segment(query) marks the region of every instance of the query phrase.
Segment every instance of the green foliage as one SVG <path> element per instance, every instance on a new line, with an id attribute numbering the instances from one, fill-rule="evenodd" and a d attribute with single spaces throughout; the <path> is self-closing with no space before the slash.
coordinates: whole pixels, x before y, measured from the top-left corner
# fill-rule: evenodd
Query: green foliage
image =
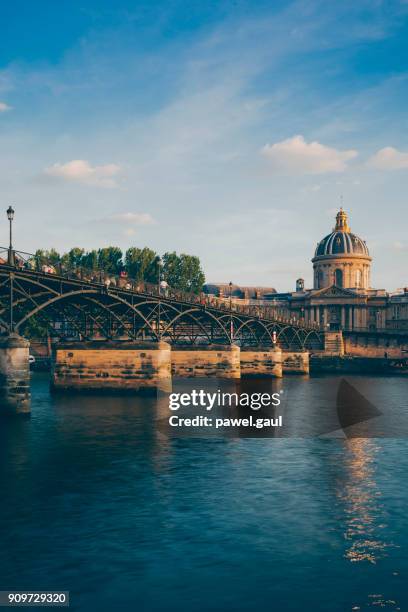
<path id="1" fill-rule="evenodd" d="M 68 270 L 81 267 L 91 270 L 102 270 L 109 274 L 118 275 L 124 268 L 131 279 L 153 283 L 158 283 L 158 267 L 159 255 L 154 251 L 146 247 L 142 248 L 132 247 L 127 250 L 123 262 L 123 254 L 119 247 L 110 246 L 97 250 L 86 251 L 82 248 L 76 247 L 61 256 L 55 249 L 37 251 L 33 260 L 40 267 L 46 263 L 57 267 L 61 265 L 63 269 Z M 162 278 L 167 281 L 170 288 L 178 290 L 196 293 L 200 292 L 205 281 L 205 277 L 198 257 L 183 253 L 179 255 L 174 251 L 163 254 Z"/>
<path id="2" fill-rule="evenodd" d="M 162 275 L 163 279 L 167 281 L 168 285 L 172 288 L 182 289 L 179 285 L 180 279 L 180 263 L 179 258 L 175 252 L 168 252 L 163 255 L 162 261 L 163 261 Z"/>
<path id="3" fill-rule="evenodd" d="M 163 257 L 163 277 L 168 283 L 170 287 L 189 292 L 198 293 L 202 290 L 203 285 L 205 281 L 205 277 L 201 267 L 200 261 L 198 257 L 189 255 L 182 253 L 179 257 L 175 251 L 170 253 L 165 253 Z"/>
<path id="4" fill-rule="evenodd" d="M 67 253 L 62 256 L 61 261 L 64 267 L 70 269 L 80 267 L 82 258 L 85 252 L 84 250 L 78 247 L 74 247 Z"/>
<path id="5" fill-rule="evenodd" d="M 98 264 L 101 269 L 109 273 L 114 275 L 119 274 L 123 267 L 122 259 L 123 255 L 121 249 L 118 247 L 107 247 L 98 250 Z"/>
<path id="6" fill-rule="evenodd" d="M 31 339 L 44 339 L 47 337 L 48 327 L 46 323 L 37 315 L 32 315 L 24 325 L 24 337 Z"/>
<path id="7" fill-rule="evenodd" d="M 57 266 L 61 261 L 61 257 L 59 253 L 53 248 L 49 250 L 44 250 L 40 249 L 36 251 L 34 261 L 31 260 L 33 267 L 40 266 L 48 264 L 48 265 Z"/>
<path id="8" fill-rule="evenodd" d="M 157 281 L 158 275 L 157 265 L 158 255 L 152 250 L 146 247 L 142 249 L 134 247 L 127 249 L 125 257 L 125 268 L 129 276 L 130 277 L 138 281 L 144 281 L 153 283 Z"/>
<path id="9" fill-rule="evenodd" d="M 94 270 L 98 269 L 99 265 L 99 262 L 98 253 L 95 249 L 91 251 L 87 252 L 81 257 L 81 266 L 82 266 L 90 270 Z"/>

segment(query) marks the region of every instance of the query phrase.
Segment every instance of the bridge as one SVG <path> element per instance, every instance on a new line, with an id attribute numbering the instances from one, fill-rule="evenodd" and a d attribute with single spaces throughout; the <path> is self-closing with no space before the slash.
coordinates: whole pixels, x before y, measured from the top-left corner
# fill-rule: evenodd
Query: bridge
<path id="1" fill-rule="evenodd" d="M 316 326 L 305 325 L 302 321 L 288 320 L 278 316 L 273 307 L 236 305 L 231 298 L 225 300 L 203 295 L 187 294 L 161 285 L 159 277 L 157 285 L 105 273 L 101 270 L 46 265 L 31 254 L 14 251 L 10 246 L 0 264 L 0 406 L 11 412 L 25 413 L 30 412 L 29 337 L 33 322 L 47 329 L 55 341 L 55 357 L 53 361 L 52 383 L 55 389 L 76 390 L 169 390 L 172 377 L 212 376 L 235 379 L 245 375 L 282 376 L 283 368 L 282 350 L 286 351 L 287 371 L 308 372 L 308 351 L 324 349 L 324 333 Z"/>
<path id="2" fill-rule="evenodd" d="M 163 293 L 159 286 L 130 280 L 80 268 L 52 273 L 35 270 L 25 265 L 15 266 L 3 264 L 0 268 L 0 329 L 3 334 L 14 332 L 23 335 L 29 321 L 35 316 L 44 324 L 48 326 L 52 334 L 62 339 L 92 340 L 96 338 L 111 340 L 165 340 L 173 344 L 193 345 L 214 344 L 236 344 L 242 347 L 277 345 L 289 350 L 314 350 L 323 348 L 324 334 L 317 326 L 308 326 L 299 321 L 289 320 L 276 316 L 273 308 L 235 305 L 232 300 L 222 301 L 203 295 L 199 296 L 168 289 Z"/>

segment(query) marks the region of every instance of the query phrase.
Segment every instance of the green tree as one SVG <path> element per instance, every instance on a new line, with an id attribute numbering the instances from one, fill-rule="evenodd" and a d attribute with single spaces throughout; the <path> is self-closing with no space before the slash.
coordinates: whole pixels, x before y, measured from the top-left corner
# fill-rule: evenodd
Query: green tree
<path id="1" fill-rule="evenodd" d="M 56 266 L 60 263 L 61 259 L 61 257 L 59 253 L 53 248 L 48 251 L 45 252 L 46 256 L 48 260 L 51 265 Z"/>
<path id="2" fill-rule="evenodd" d="M 46 321 L 38 315 L 32 315 L 24 325 L 23 334 L 26 338 L 33 339 L 45 339 L 49 330 Z"/>
<path id="3" fill-rule="evenodd" d="M 98 253 L 95 249 L 91 251 L 87 252 L 82 256 L 81 261 L 81 265 L 85 268 L 92 270 L 94 270 L 98 269 Z"/>
<path id="4" fill-rule="evenodd" d="M 53 248 L 49 250 L 40 249 L 36 251 L 34 258 L 35 262 L 40 266 L 48 264 L 53 266 L 57 266 L 61 261 L 61 257 L 59 253 Z"/>
<path id="5" fill-rule="evenodd" d="M 164 280 L 166 280 L 170 287 L 176 289 L 181 289 L 180 284 L 180 260 L 176 252 L 166 252 L 163 256 L 162 260 L 163 262 L 162 275 Z"/>
<path id="6" fill-rule="evenodd" d="M 76 268 L 81 266 L 81 261 L 85 251 L 84 249 L 77 247 L 73 247 L 69 252 L 64 254 L 60 262 L 66 267 L 70 269 Z"/>
<path id="7" fill-rule="evenodd" d="M 142 248 L 132 247 L 127 250 L 123 262 L 123 255 L 120 248 L 112 246 L 86 252 L 80 247 L 73 248 L 62 256 L 54 249 L 46 250 L 38 250 L 31 261 L 33 266 L 49 264 L 58 268 L 58 264 L 62 264 L 63 269 L 74 269 L 81 266 L 90 270 L 100 269 L 109 274 L 117 275 L 125 268 L 129 275 L 136 280 L 157 283 L 158 279 L 158 265 L 159 257 L 155 251 L 146 247 Z M 196 293 L 200 292 L 205 281 L 205 277 L 198 257 L 183 253 L 179 255 L 174 251 L 163 254 L 162 278 L 167 281 L 170 287 L 184 291 Z"/>
<path id="8" fill-rule="evenodd" d="M 200 293 L 205 282 L 205 276 L 201 266 L 200 259 L 196 256 L 186 254 L 182 253 L 180 256 L 180 266 L 181 284 L 184 285 L 186 290 L 195 293 Z"/>
<path id="9" fill-rule="evenodd" d="M 184 291 L 198 293 L 202 290 L 203 285 L 205 281 L 205 277 L 198 257 L 182 253 L 179 257 L 175 251 L 170 253 L 165 253 L 163 257 L 163 277 L 168 283 L 170 287 Z"/>
<path id="10" fill-rule="evenodd" d="M 108 273 L 113 274 L 118 274 L 123 268 L 123 264 L 122 260 L 123 256 L 121 249 L 119 247 L 115 247 L 110 246 L 98 250 L 98 266 L 103 270 Z"/>
<path id="11" fill-rule="evenodd" d="M 125 267 L 130 277 L 138 281 L 155 282 L 158 274 L 157 267 L 158 255 L 152 250 L 146 247 L 142 249 L 134 247 L 128 249 L 125 255 Z"/>

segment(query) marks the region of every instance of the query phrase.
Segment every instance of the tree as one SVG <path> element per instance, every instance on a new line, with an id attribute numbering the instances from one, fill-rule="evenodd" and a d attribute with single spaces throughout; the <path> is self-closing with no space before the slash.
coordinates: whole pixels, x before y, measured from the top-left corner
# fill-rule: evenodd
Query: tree
<path id="1" fill-rule="evenodd" d="M 48 251 L 45 252 L 46 257 L 47 257 L 50 264 L 54 266 L 56 266 L 60 263 L 61 259 L 61 257 L 59 253 L 53 248 Z"/>
<path id="2" fill-rule="evenodd" d="M 205 281 L 205 276 L 203 270 L 202 270 L 200 261 L 198 257 L 182 253 L 180 256 L 180 283 L 184 286 L 186 291 L 197 293 L 201 292 L 203 286 Z"/>
<path id="3" fill-rule="evenodd" d="M 94 270 L 98 269 L 98 253 L 95 249 L 91 251 L 87 252 L 82 256 L 81 261 L 81 265 L 85 268 L 89 269 L 90 270 Z"/>
<path id="4" fill-rule="evenodd" d="M 125 257 L 125 267 L 130 277 L 138 281 L 155 282 L 157 279 L 157 267 L 158 255 L 152 250 L 146 247 L 142 249 L 134 247 L 127 249 Z"/>
<path id="5" fill-rule="evenodd" d="M 181 289 L 180 282 L 180 259 L 175 251 L 170 253 L 168 252 L 165 253 L 162 258 L 163 262 L 162 275 L 164 280 L 166 280 L 170 287 L 176 289 Z"/>
<path id="6" fill-rule="evenodd" d="M 81 266 L 81 261 L 83 256 L 85 252 L 84 249 L 78 247 L 74 247 L 67 253 L 65 253 L 61 259 L 62 264 L 69 269 L 77 268 L 77 267 Z"/>
<path id="7" fill-rule="evenodd" d="M 24 325 L 23 333 L 25 337 L 35 339 L 46 339 L 49 332 L 49 328 L 45 320 L 39 315 L 34 315 L 28 319 Z"/>
<path id="8" fill-rule="evenodd" d="M 121 249 L 118 247 L 114 247 L 110 246 L 105 248 L 99 249 L 98 254 L 98 266 L 103 270 L 108 273 L 116 275 L 120 273 L 123 268 L 123 264 L 122 259 L 123 255 Z"/>
<path id="9" fill-rule="evenodd" d="M 159 257 L 157 253 L 148 247 L 141 248 L 132 247 L 127 250 L 123 262 L 123 254 L 119 247 L 110 246 L 97 250 L 86 251 L 79 247 L 75 247 L 61 257 L 55 249 L 37 251 L 34 258 L 30 260 L 34 266 L 40 266 L 47 264 L 57 267 L 62 264 L 63 269 L 73 269 L 83 267 L 92 270 L 100 269 L 108 274 L 117 275 L 125 268 L 130 277 L 136 280 L 154 283 L 158 283 L 158 267 Z M 179 255 L 174 251 L 163 254 L 162 278 L 173 288 L 188 292 L 199 293 L 205 281 L 205 277 L 198 257 L 183 253 Z"/>
<path id="10" fill-rule="evenodd" d="M 36 251 L 35 256 L 35 261 L 40 268 L 43 265 L 50 265 L 57 266 L 61 261 L 61 257 L 59 253 L 53 248 L 49 250 L 44 250 L 40 249 Z"/>
<path id="11" fill-rule="evenodd" d="M 179 257 L 175 251 L 170 253 L 165 253 L 163 257 L 163 277 L 168 283 L 170 287 L 184 291 L 198 293 L 202 290 L 203 285 L 205 281 L 205 277 L 201 267 L 200 261 L 198 257 L 189 255 L 182 253 Z"/>

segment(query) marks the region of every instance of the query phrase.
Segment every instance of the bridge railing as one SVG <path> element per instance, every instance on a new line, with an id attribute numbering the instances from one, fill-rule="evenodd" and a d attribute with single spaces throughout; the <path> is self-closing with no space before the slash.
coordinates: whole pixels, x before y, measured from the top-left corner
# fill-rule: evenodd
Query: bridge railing
<path id="1" fill-rule="evenodd" d="M 307 329 L 319 331 L 321 327 L 316 323 L 307 323 L 302 319 L 294 317 L 285 317 L 278 313 L 276 307 L 261 305 L 248 305 L 238 304 L 228 296 L 220 297 L 203 293 L 186 292 L 157 283 L 150 283 L 142 280 L 132 279 L 125 271 L 118 275 L 110 273 L 102 269 L 92 269 L 81 266 L 71 266 L 61 262 L 56 263 L 47 261 L 42 256 L 20 251 L 14 251 L 14 267 L 19 270 L 39 273 L 47 275 L 56 275 L 63 278 L 102 285 L 109 291 L 117 289 L 128 291 L 139 294 L 149 295 L 202 306 L 225 311 L 229 313 L 236 313 L 267 320 L 272 320 L 280 323 Z M 8 249 L 0 246 L 0 264 L 7 264 Z"/>

